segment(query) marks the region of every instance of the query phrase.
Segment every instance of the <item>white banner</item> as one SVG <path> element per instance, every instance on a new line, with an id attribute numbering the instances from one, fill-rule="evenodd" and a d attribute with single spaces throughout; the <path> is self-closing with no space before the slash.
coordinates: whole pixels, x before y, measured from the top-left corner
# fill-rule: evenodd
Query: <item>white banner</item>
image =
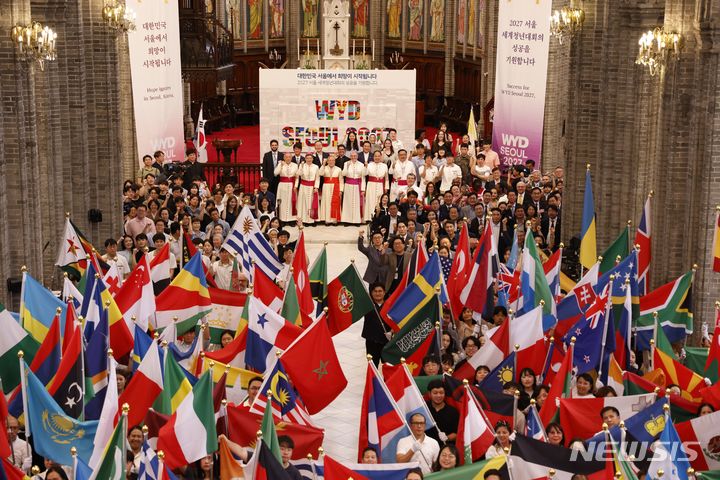
<path id="1" fill-rule="evenodd" d="M 260 153 L 269 150 L 270 139 L 279 140 L 281 151 L 291 151 L 294 142 L 303 143 L 303 151 L 310 151 L 317 140 L 322 141 L 326 151 L 335 151 L 338 144 L 345 142 L 347 133 L 351 131 L 356 132 L 359 144 L 374 133 L 379 138 L 385 138 L 389 128 L 397 129 L 397 137 L 407 150 L 414 148 L 415 134 L 415 120 L 416 72 L 411 70 L 298 70 L 260 69 Z"/>
<path id="2" fill-rule="evenodd" d="M 183 119 L 183 92 L 182 88 L 178 1 L 140 0 L 127 0 L 127 5 L 136 12 L 136 30 L 128 33 L 134 112 L 138 152 L 138 161 L 142 166 L 142 156 L 160 150 L 165 153 L 166 161 L 184 162 L 185 147 Z"/>
<path id="3" fill-rule="evenodd" d="M 503 166 L 522 164 L 529 159 L 535 160 L 537 169 L 540 167 L 542 145 L 544 110 L 547 77 L 550 29 L 551 0 L 504 0 L 499 2 L 495 93 L 493 131 L 493 147 L 499 154 Z"/>

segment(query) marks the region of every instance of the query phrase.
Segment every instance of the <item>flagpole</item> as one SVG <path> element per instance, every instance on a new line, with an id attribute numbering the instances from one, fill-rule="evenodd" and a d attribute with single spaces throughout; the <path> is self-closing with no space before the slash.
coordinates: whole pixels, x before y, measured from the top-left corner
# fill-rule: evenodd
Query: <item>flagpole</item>
<path id="1" fill-rule="evenodd" d="M 71 447 L 70 451 L 72 458 L 72 480 L 76 480 L 77 478 L 77 464 L 78 466 L 77 457 L 77 450 L 75 446 Z"/>
<path id="2" fill-rule="evenodd" d="M 27 454 L 30 455 L 30 451 L 29 442 L 31 435 L 30 421 L 29 417 L 28 400 L 27 376 L 25 369 L 24 353 L 21 349 L 17 354 L 20 368 L 21 386 L 23 408 L 25 420 L 25 427 Z"/>
<path id="3" fill-rule="evenodd" d="M 307 457 L 311 471 L 312 478 L 313 480 L 317 480 L 316 467 L 315 469 L 314 460 L 312 454 L 308 453 L 306 459 Z"/>
<path id="4" fill-rule="evenodd" d="M 469 381 L 467 379 L 463 379 L 463 384 L 466 388 L 466 392 L 468 392 L 471 398 L 474 402 L 490 429 L 493 433 L 494 436 L 495 434 L 494 426 L 491 423 L 486 415 L 482 406 L 476 396 L 472 390 L 469 385 Z"/>
<path id="5" fill-rule="evenodd" d="M 158 478 L 159 480 L 163 479 L 164 475 L 164 459 L 165 455 L 163 450 L 158 450 L 156 454 L 158 458 Z"/>
<path id="6" fill-rule="evenodd" d="M 543 383 L 545 378 L 545 372 L 551 367 L 552 355 L 552 351 L 554 347 L 554 335 L 548 338 L 550 339 L 545 338 L 548 342 L 548 347 L 545 360 L 543 366 L 543 368 L 540 374 L 540 383 Z"/>
<path id="7" fill-rule="evenodd" d="M 603 322 L 603 332 L 599 362 L 598 371 L 598 379 L 602 376 L 603 360 L 605 353 L 605 348 L 607 339 L 608 321 L 609 314 L 612 307 L 612 293 L 613 283 L 615 279 L 615 275 L 610 275 L 609 286 L 608 293 L 609 291 L 609 296 L 608 301 L 606 305 L 604 317 Z M 629 289 L 629 280 L 626 280 L 625 286 Z"/>
<path id="8" fill-rule="evenodd" d="M 128 433 L 128 415 L 130 408 L 129 403 L 124 403 L 121 408 L 122 416 L 121 420 L 123 423 L 122 427 L 122 431 L 123 439 L 127 439 Z M 122 470 L 127 474 L 126 462 L 123 461 L 122 464 L 126 466 Z"/>

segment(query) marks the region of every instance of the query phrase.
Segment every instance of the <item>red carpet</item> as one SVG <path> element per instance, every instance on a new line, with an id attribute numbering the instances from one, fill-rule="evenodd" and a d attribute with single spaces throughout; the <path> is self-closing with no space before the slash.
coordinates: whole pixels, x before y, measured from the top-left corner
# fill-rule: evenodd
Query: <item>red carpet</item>
<path id="1" fill-rule="evenodd" d="M 229 140 L 230 139 L 239 139 L 243 141 L 237 152 L 237 163 L 243 163 L 260 164 L 261 159 L 259 145 L 259 126 L 242 126 L 239 127 L 227 129 L 211 134 L 207 136 L 208 144 L 208 162 L 218 162 L 216 150 L 212 143 L 215 139 Z"/>

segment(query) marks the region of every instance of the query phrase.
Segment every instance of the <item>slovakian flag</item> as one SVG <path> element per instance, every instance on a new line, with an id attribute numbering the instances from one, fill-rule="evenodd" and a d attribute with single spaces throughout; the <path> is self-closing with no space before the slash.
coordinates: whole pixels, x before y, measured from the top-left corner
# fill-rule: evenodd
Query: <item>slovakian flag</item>
<path id="1" fill-rule="evenodd" d="M 340 365 L 325 319 L 321 316 L 296 339 L 281 355 L 280 360 L 287 373 L 293 380 L 293 384 L 303 401 L 309 414 L 314 414 L 322 410 L 328 405 L 344 390 L 348 383 Z"/>
<path id="2" fill-rule="evenodd" d="M 327 322 L 331 335 L 336 335 L 358 321 L 375 308 L 353 262 L 329 284 L 327 290 Z"/>
<path id="3" fill-rule="evenodd" d="M 470 464 L 484 456 L 489 447 L 495 442 L 495 433 L 489 424 L 479 404 L 473 396 L 467 384 L 465 384 L 463 396 L 460 401 L 459 416 L 459 421 L 456 441 L 461 463 Z"/>
<path id="4" fill-rule="evenodd" d="M 649 270 L 652 256 L 651 247 L 651 200 L 653 196 L 652 190 L 648 195 L 645 203 L 640 221 L 636 232 L 635 241 L 635 245 L 639 246 L 638 261 L 638 281 L 639 295 L 644 296 L 649 290 L 649 285 L 650 281 Z"/>
<path id="5" fill-rule="evenodd" d="M 372 361 L 368 361 L 365 385 L 361 406 L 360 423 L 358 443 L 358 461 L 362 461 L 362 453 L 365 448 L 370 447 L 374 448 L 383 463 L 391 463 L 395 461 L 397 442 L 402 438 L 410 434 L 410 429 L 402 413 L 398 408 Z"/>
<path id="6" fill-rule="evenodd" d="M 455 318 L 460 318 L 463 304 L 460 298 L 462 290 L 472 270 L 473 264 L 469 248 L 469 239 L 468 226 L 465 221 L 460 232 L 460 237 L 455 252 L 450 272 L 447 279 L 448 295 L 452 311 Z"/>
<path id="7" fill-rule="evenodd" d="M 492 244 L 492 237 L 491 222 L 488 223 L 478 243 L 470 272 L 467 276 L 464 286 L 460 293 L 459 299 L 461 304 L 471 309 L 477 314 L 482 314 L 488 308 L 488 304 L 492 304 L 494 280 L 497 270 L 495 261 L 496 253 Z"/>

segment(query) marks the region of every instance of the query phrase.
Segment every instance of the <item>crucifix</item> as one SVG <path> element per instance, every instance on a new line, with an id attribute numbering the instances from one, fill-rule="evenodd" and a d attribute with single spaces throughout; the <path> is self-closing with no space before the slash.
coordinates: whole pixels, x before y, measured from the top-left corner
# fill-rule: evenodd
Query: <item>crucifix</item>
<path id="1" fill-rule="evenodd" d="M 341 28 L 338 22 L 335 22 L 332 28 L 335 30 L 335 45 L 330 51 L 331 55 L 338 56 L 342 55 L 343 51 L 338 42 L 338 33 L 340 28 Z"/>

